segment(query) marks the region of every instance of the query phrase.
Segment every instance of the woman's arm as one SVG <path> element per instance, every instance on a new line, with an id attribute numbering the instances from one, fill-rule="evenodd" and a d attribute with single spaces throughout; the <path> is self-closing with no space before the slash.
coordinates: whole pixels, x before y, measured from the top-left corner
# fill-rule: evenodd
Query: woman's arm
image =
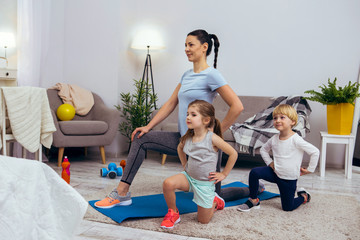
<path id="1" fill-rule="evenodd" d="M 178 155 L 182 165 L 184 169 L 185 169 L 185 168 L 187 161 L 186 155 L 183 150 L 184 146 L 184 144 L 180 142 L 177 148 Z"/>
<path id="2" fill-rule="evenodd" d="M 244 108 L 242 103 L 238 97 L 229 85 L 225 85 L 217 89 L 217 91 L 225 102 L 227 103 L 230 108 L 225 117 L 222 121 L 221 124 L 221 130 L 223 134 L 234 122 L 235 122 L 237 118 L 243 110 Z"/>
<path id="3" fill-rule="evenodd" d="M 178 93 L 180 89 L 181 85 L 182 84 L 178 84 L 171 96 L 147 125 L 148 126 L 139 127 L 134 130 L 132 134 L 131 139 L 132 140 L 137 132 L 141 132 L 138 136 L 139 139 L 142 135 L 143 135 L 148 132 L 154 127 L 161 122 L 167 117 L 169 116 L 171 112 L 175 109 L 178 103 Z"/>
<path id="4" fill-rule="evenodd" d="M 219 149 L 220 149 L 229 156 L 229 157 L 225 166 L 222 172 L 211 172 L 209 176 L 209 180 L 211 181 L 215 180 L 215 184 L 225 179 L 228 175 L 234 166 L 237 159 L 238 155 L 237 151 L 229 144 L 225 142 L 222 138 L 215 134 L 213 134 L 212 139 L 213 145 Z"/>

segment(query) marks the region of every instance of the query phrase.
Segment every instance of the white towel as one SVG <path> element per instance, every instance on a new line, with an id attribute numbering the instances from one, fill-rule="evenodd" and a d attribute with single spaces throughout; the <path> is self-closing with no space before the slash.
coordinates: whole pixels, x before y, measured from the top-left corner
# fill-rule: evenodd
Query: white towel
<path id="1" fill-rule="evenodd" d="M 12 132 L 17 142 L 18 142 L 26 149 L 31 152 L 35 152 L 40 148 L 40 143 L 50 149 L 53 139 L 52 133 L 56 131 L 52 116 L 46 91 L 44 88 L 30 87 L 2 87 L 1 89 L 5 100 Z"/>
<path id="2" fill-rule="evenodd" d="M 27 239 L 31 240 L 46 239 L 59 240 L 72 238 L 83 217 L 87 210 L 88 204 L 80 194 L 68 184 L 51 168 L 47 165 L 38 161 L 31 161 L 24 159 L 0 156 L 0 180 L 1 184 L 0 199 L 0 227 L 1 239 Z"/>

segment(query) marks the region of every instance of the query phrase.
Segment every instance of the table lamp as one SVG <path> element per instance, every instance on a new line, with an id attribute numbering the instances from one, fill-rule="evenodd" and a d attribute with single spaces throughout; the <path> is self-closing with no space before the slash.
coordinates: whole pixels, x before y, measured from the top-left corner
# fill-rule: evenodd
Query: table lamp
<path id="1" fill-rule="evenodd" d="M 7 48 L 15 47 L 16 46 L 15 42 L 15 38 L 13 34 L 11 33 L 4 32 L 0 32 L 0 48 L 3 47 L 4 47 L 5 53 L 4 57 L 0 56 L 0 58 L 5 60 L 6 62 L 6 66 L 8 66 L 8 61 L 6 53 Z"/>

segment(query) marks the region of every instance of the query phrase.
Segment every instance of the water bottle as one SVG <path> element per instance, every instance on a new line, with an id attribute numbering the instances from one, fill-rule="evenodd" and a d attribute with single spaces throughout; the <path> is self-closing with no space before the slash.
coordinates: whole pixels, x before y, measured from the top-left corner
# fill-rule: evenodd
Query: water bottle
<path id="1" fill-rule="evenodd" d="M 65 156 L 62 163 L 62 177 L 69 185 L 70 183 L 70 163 L 67 157 L 68 156 Z"/>

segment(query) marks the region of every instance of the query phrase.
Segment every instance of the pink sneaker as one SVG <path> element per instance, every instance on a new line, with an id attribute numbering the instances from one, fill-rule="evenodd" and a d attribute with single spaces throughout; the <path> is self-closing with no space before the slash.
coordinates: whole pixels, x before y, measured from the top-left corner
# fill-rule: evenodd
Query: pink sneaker
<path id="1" fill-rule="evenodd" d="M 175 226 L 174 225 L 180 222 L 180 217 L 179 212 L 176 213 L 173 209 L 169 209 L 167 214 L 165 216 L 161 224 L 161 226 L 162 228 L 171 229 Z"/>
<path id="2" fill-rule="evenodd" d="M 225 203 L 224 199 L 222 199 L 216 192 L 215 195 L 214 202 L 216 202 L 216 210 L 220 210 L 224 209 L 225 205 Z"/>

